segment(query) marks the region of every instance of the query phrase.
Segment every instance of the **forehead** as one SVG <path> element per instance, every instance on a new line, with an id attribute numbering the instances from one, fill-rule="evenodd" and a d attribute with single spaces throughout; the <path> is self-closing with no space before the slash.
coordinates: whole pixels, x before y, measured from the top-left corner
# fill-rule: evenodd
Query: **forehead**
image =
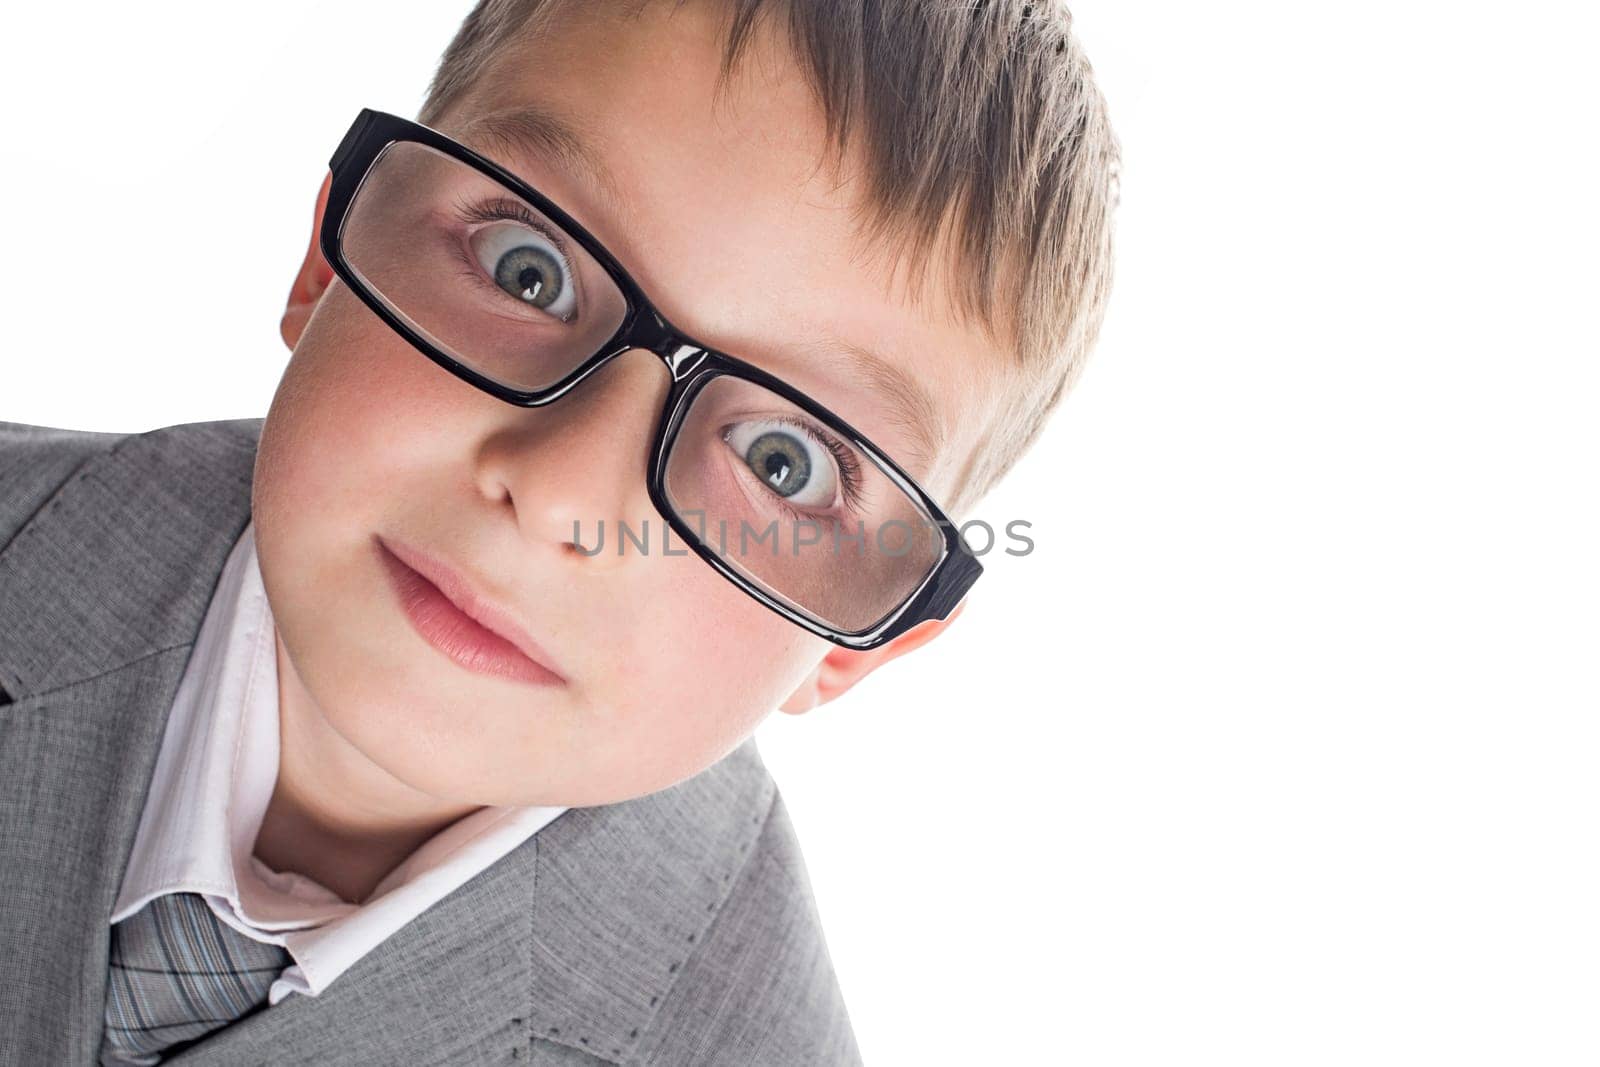
<path id="1" fill-rule="evenodd" d="M 760 36 L 726 85 L 719 85 L 722 33 L 714 5 L 648 7 L 638 18 L 621 18 L 593 9 L 560 20 L 535 40 L 507 50 L 440 127 L 517 172 L 579 219 L 611 250 L 671 320 L 699 339 L 779 374 L 829 405 L 872 437 L 895 442 L 888 450 L 933 491 L 940 471 L 964 451 L 990 390 L 994 343 L 950 315 L 948 271 L 936 270 L 920 300 L 913 300 L 881 248 L 867 244 L 858 232 L 859 183 L 852 175 L 853 155 L 835 167 L 825 153 L 823 118 L 798 67 L 781 43 Z M 909 456 L 908 418 L 927 425 L 926 456 Z M 552 122 L 516 118 L 530 108 Z"/>

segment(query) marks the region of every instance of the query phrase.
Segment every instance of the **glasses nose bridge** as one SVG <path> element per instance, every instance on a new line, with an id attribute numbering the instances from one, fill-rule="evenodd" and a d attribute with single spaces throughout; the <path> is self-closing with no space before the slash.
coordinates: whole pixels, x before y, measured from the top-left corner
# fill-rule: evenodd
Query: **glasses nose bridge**
<path id="1" fill-rule="evenodd" d="M 707 350 L 699 346 L 674 340 L 665 348 L 652 349 L 658 357 L 662 359 L 670 373 L 674 383 L 680 382 L 692 374 L 697 367 L 708 358 Z"/>
<path id="2" fill-rule="evenodd" d="M 614 358 L 627 350 L 638 348 L 651 352 L 665 365 L 675 385 L 686 378 L 710 355 L 707 349 L 691 342 L 666 323 L 659 313 L 647 306 L 625 332 L 622 341 L 610 358 Z"/>
<path id="3" fill-rule="evenodd" d="M 637 331 L 620 338 L 602 358 L 592 360 L 563 384 L 545 396 L 521 401 L 524 406 L 541 407 L 552 404 L 568 396 L 621 357 L 631 352 L 642 351 L 654 356 L 666 369 L 669 375 L 669 394 L 676 394 L 680 385 L 710 356 L 710 352 L 702 346 L 680 340 L 678 336 L 664 329 L 657 336 L 642 336 Z"/>
<path id="4" fill-rule="evenodd" d="M 708 356 L 708 351 L 704 346 L 696 344 L 666 321 L 659 311 L 635 287 L 623 285 L 624 290 L 634 288 L 634 292 L 627 298 L 634 310 L 629 322 L 622 330 L 620 350 L 628 348 L 642 348 L 656 355 L 668 369 L 674 383 L 681 381 L 701 362 Z"/>

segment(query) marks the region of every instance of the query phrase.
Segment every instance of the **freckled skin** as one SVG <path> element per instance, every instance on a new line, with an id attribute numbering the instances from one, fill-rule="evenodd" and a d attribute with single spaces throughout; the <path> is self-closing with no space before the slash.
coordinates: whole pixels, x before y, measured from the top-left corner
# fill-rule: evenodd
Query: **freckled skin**
<path id="1" fill-rule="evenodd" d="M 385 326 L 329 271 L 313 241 L 282 324 L 293 354 L 264 422 L 255 474 L 254 521 L 261 568 L 279 632 L 284 751 L 279 784 L 257 845 L 260 856 L 360 893 L 434 831 L 483 804 L 599 805 L 650 793 L 697 773 L 731 750 L 775 707 L 798 713 L 838 695 L 878 665 L 931 639 L 951 620 L 926 624 L 878 651 L 855 653 L 816 638 L 759 605 L 693 555 L 579 554 L 570 544 L 575 516 L 661 528 L 642 479 L 654 420 L 668 385 L 666 369 L 649 353 L 629 352 L 552 407 L 531 411 L 500 402 L 439 369 Z M 635 22 L 577 18 L 506 62 L 439 125 L 446 132 L 475 109 L 532 99 L 577 119 L 616 176 L 626 214 L 602 214 L 594 193 L 553 168 L 524 174 L 595 231 L 676 322 L 712 343 L 743 354 L 825 330 L 911 361 L 946 411 L 981 412 L 989 390 L 973 368 L 985 338 L 899 300 L 850 228 L 851 184 L 819 168 L 822 122 L 785 47 L 768 37 L 720 103 L 711 102 L 721 36 L 710 12 L 694 3 L 674 13 L 651 11 Z M 403 617 L 370 542 L 376 532 L 446 558 L 524 624 L 569 684 L 541 689 L 463 670 L 424 642 Z M 330 854 L 340 848 L 348 871 L 353 848 L 371 855 L 364 875 L 337 875 Z M 951 461 L 925 479 L 937 496 Z M 971 445 L 957 428 L 950 457 Z"/>

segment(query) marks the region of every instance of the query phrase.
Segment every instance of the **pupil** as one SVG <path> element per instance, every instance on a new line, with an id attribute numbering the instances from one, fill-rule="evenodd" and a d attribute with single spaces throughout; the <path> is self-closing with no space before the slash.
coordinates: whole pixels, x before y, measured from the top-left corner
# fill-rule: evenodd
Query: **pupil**
<path id="1" fill-rule="evenodd" d="M 527 268 L 521 272 L 518 279 L 523 288 L 525 299 L 537 299 L 539 292 L 543 286 L 543 280 L 538 271 L 532 268 Z"/>

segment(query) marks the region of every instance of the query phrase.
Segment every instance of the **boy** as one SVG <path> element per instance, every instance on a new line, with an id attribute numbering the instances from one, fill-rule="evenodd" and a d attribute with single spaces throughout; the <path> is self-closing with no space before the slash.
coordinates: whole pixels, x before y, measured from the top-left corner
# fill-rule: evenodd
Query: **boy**
<path id="1" fill-rule="evenodd" d="M 771 707 L 801 714 L 944 631 L 978 571 L 949 530 L 1032 440 L 1090 350 L 1106 295 L 1116 147 L 1064 11 L 1044 4 L 483 1 L 448 48 L 417 123 L 364 111 L 336 151 L 281 328 L 293 354 L 266 417 L 117 435 L 0 424 L 0 948 L 12 969 L 0 992 L 0 1061 L 25 1064 L 466 1063 L 836 1064 L 860 1061 L 787 817 L 749 735 Z"/>

